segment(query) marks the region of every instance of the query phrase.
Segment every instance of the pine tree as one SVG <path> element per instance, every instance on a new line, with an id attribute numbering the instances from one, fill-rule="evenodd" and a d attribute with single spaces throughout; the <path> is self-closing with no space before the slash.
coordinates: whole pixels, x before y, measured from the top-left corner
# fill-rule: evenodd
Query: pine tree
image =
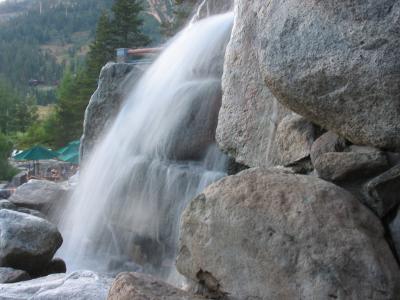
<path id="1" fill-rule="evenodd" d="M 140 47 L 145 46 L 149 43 L 149 39 L 141 32 L 141 30 L 143 23 L 142 19 L 140 17 L 140 13 L 144 10 L 138 0 L 115 0 L 112 10 L 113 14 L 112 27 L 114 39 L 113 44 L 114 48 L 125 48 Z"/>

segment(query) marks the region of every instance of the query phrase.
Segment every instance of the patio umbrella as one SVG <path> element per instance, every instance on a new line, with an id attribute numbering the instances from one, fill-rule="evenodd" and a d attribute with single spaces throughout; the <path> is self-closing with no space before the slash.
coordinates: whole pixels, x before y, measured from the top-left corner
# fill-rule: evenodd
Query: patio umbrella
<path id="1" fill-rule="evenodd" d="M 64 147 L 56 151 L 58 153 L 62 155 L 65 155 L 79 152 L 80 142 L 78 139 L 77 141 L 73 141 L 69 143 L 66 147 Z"/>
<path id="2" fill-rule="evenodd" d="M 18 154 L 13 157 L 15 160 L 24 161 L 34 161 L 57 158 L 59 155 L 57 152 L 49 150 L 46 148 L 42 146 L 37 145 L 33 147 L 22 152 Z M 34 165 L 34 174 L 35 172 L 35 163 Z"/>
<path id="3" fill-rule="evenodd" d="M 76 153 L 71 153 L 64 155 L 59 156 L 59 159 L 65 162 L 66 162 L 77 165 L 79 164 L 79 152 L 74 152 Z"/>

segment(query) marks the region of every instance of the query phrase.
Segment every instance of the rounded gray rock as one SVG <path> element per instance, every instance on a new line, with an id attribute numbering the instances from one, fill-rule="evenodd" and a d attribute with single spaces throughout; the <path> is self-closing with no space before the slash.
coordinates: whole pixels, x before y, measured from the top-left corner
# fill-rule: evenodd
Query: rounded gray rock
<path id="1" fill-rule="evenodd" d="M 23 270 L 30 272 L 36 272 L 48 264 L 57 250 L 62 245 L 62 238 L 56 226 L 45 220 L 31 215 L 10 210 L 2 209 L 0 212 L 0 267 L 10 267 Z"/>
<path id="2" fill-rule="evenodd" d="M 400 270 L 384 237 L 384 230 L 379 220 L 348 192 L 332 184 L 311 176 L 297 175 L 273 169 L 251 169 L 233 176 L 227 177 L 210 186 L 187 207 L 182 217 L 180 247 L 177 266 L 181 273 L 216 293 L 229 295 L 232 299 L 377 299 L 396 299 L 400 292 Z"/>

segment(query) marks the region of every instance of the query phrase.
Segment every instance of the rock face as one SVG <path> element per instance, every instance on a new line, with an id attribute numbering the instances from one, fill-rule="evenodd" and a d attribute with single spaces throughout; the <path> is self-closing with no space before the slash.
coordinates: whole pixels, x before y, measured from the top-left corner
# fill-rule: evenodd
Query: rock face
<path id="1" fill-rule="evenodd" d="M 147 65 L 136 65 L 121 63 L 108 63 L 101 71 L 97 90 L 95 92 L 91 98 L 85 113 L 84 129 L 81 141 L 81 159 L 84 160 L 87 156 L 97 140 L 110 125 L 119 111 L 127 91 L 126 90 L 127 84 L 133 84 L 143 73 Z"/>
<path id="2" fill-rule="evenodd" d="M 26 214 L 5 209 L 0 209 L 0 267 L 10 267 L 25 270 L 33 273 L 39 270 L 50 262 L 55 252 L 62 245 L 62 237 L 54 225 L 43 219 Z"/>
<path id="3" fill-rule="evenodd" d="M 67 190 L 60 185 L 56 183 L 50 181 L 44 180 L 31 180 L 17 188 L 15 192 L 9 199 L 9 201 L 18 206 L 38 210 L 47 216 L 49 214 L 59 206 L 63 204 L 66 196 Z"/>
<path id="4" fill-rule="evenodd" d="M 220 110 L 216 137 L 219 147 L 240 163 L 251 167 L 271 165 L 276 153 L 274 147 L 276 130 L 279 123 L 289 112 L 275 98 L 266 86 L 262 77 L 257 55 L 257 45 L 255 41 L 257 34 L 253 29 L 257 22 L 255 16 L 257 9 L 253 4 L 249 5 L 248 1 L 237 1 L 241 9 L 235 8 L 236 19 L 231 39 L 226 51 L 224 71 L 222 83 L 223 93 L 222 105 Z M 245 7 L 251 11 L 254 7 L 254 12 L 246 12 Z"/>
<path id="5" fill-rule="evenodd" d="M 30 279 L 30 275 L 26 272 L 21 270 L 17 270 L 10 268 L 8 268 L 0 267 L 0 284 L 11 283 L 12 283 L 29 280 Z"/>
<path id="6" fill-rule="evenodd" d="M 170 285 L 143 274 L 135 273 L 120 273 L 112 285 L 107 300 L 161 300 L 159 299 L 167 300 L 201 300 L 206 298 L 192 295 L 182 290 L 180 290 Z"/>
<path id="7" fill-rule="evenodd" d="M 240 88 L 234 86 L 234 77 L 237 81 L 248 80 L 244 70 L 262 74 L 251 77 L 260 76 L 259 83 L 265 83 L 280 102 L 309 120 L 346 138 L 355 144 L 376 146 L 382 148 L 400 148 L 400 84 L 400 59 L 400 2 L 396 0 L 368 1 L 308 1 L 306 5 L 302 0 L 281 1 L 277 0 L 267 1 L 258 0 L 254 1 L 238 0 L 236 4 L 236 24 L 234 29 L 232 46 L 238 47 L 236 56 L 232 49 L 228 55 L 227 70 L 225 76 L 225 93 L 232 102 L 236 100 L 237 90 L 242 88 L 250 94 L 249 83 L 243 81 Z M 243 68 L 241 56 L 257 58 L 256 62 Z M 238 40 L 247 40 L 247 45 L 255 45 L 244 52 Z M 259 99 L 258 94 L 261 89 L 258 86 L 254 96 Z M 268 113 L 268 109 L 263 109 L 262 113 Z M 259 68 L 251 68 L 260 64 Z M 232 71 L 236 66 L 239 70 Z M 263 129 L 268 132 L 268 126 Z"/>
<path id="8" fill-rule="evenodd" d="M 43 300 L 104 300 L 107 298 L 107 294 L 112 282 L 112 278 L 87 271 L 77 272 L 68 275 L 62 274 L 57 274 L 24 282 L 12 284 L 0 284 L 0 300 L 24 300 L 28 299 Z"/>
<path id="9" fill-rule="evenodd" d="M 182 218 L 180 249 L 176 265 L 181 273 L 219 295 L 225 294 L 234 299 L 396 299 L 400 292 L 400 272 L 396 262 L 384 238 L 384 230 L 377 218 L 348 192 L 332 184 L 310 176 L 296 175 L 272 169 L 251 169 L 234 176 L 227 177 L 210 186 L 188 206 Z"/>

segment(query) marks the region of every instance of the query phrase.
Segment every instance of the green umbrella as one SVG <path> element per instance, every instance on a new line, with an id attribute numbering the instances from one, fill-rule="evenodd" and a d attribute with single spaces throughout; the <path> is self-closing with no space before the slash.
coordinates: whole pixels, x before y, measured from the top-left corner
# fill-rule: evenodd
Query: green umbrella
<path id="1" fill-rule="evenodd" d="M 76 153 L 71 153 L 64 155 L 59 156 L 59 159 L 65 162 L 67 162 L 73 164 L 79 164 L 79 152 L 74 152 Z"/>
<path id="2" fill-rule="evenodd" d="M 60 155 L 57 152 L 49 150 L 47 148 L 40 146 L 37 145 L 18 154 L 13 157 L 16 160 L 33 160 L 33 161 L 38 160 L 51 159 L 56 158 Z"/>
<path id="3" fill-rule="evenodd" d="M 71 154 L 79 152 L 80 142 L 79 140 L 71 142 L 67 145 L 68 146 L 62 148 L 56 151 L 60 154 L 63 155 Z"/>
<path id="4" fill-rule="evenodd" d="M 16 160 L 25 161 L 23 160 L 30 161 L 35 161 L 49 159 L 57 158 L 59 154 L 57 152 L 49 150 L 47 148 L 37 145 L 18 154 L 13 157 Z M 34 163 L 34 173 L 36 176 L 36 167 Z"/>

